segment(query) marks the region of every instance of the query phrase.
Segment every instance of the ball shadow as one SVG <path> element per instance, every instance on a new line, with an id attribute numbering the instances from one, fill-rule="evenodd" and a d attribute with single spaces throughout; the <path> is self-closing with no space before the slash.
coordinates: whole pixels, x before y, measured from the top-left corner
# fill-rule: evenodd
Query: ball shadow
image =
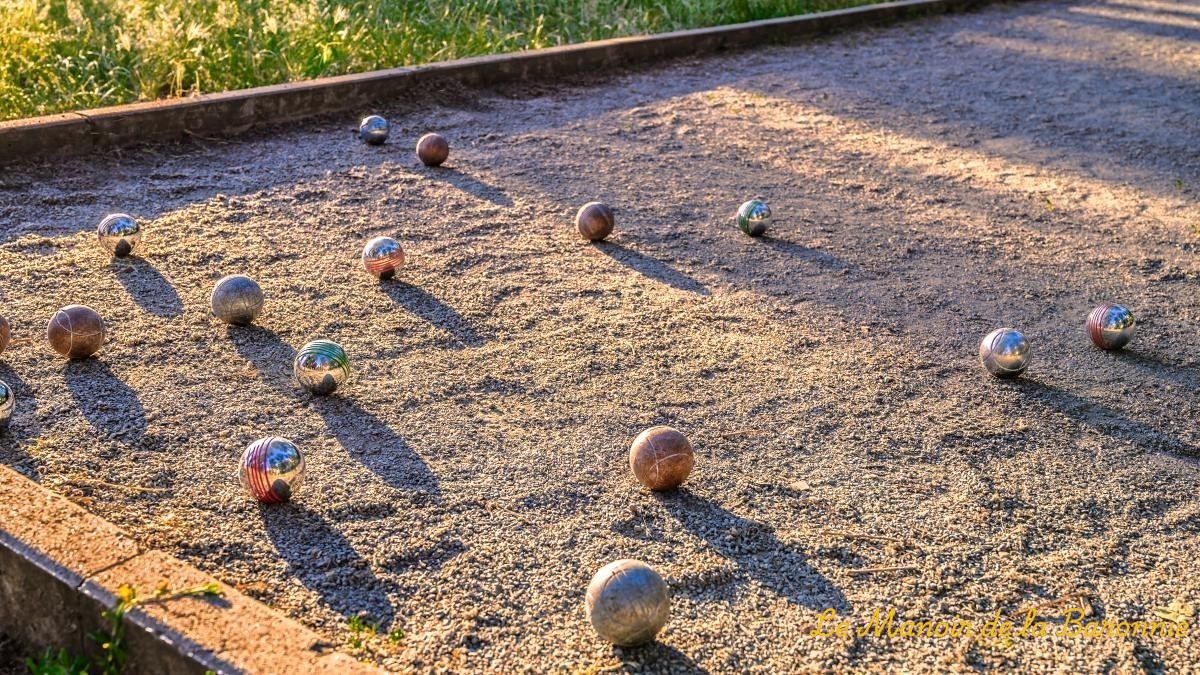
<path id="1" fill-rule="evenodd" d="M 1132 350 L 1127 348 L 1110 352 L 1117 359 L 1159 379 L 1168 379 L 1183 387 L 1193 390 L 1200 390 L 1200 374 L 1193 370 L 1161 358 L 1154 354 Z"/>
<path id="2" fill-rule="evenodd" d="M 656 672 L 667 673 L 684 673 L 698 675 L 703 675 L 709 672 L 675 647 L 657 641 L 648 644 L 634 647 L 613 647 L 614 654 L 621 662 L 620 667 L 607 672 L 632 673 Z M 634 665 L 629 662 L 634 662 L 641 665 Z"/>
<path id="3" fill-rule="evenodd" d="M 843 260 L 826 252 L 804 246 L 796 243 L 773 237 L 768 235 L 757 238 L 763 245 L 802 261 L 813 263 L 820 267 L 836 271 L 851 270 L 852 266 Z"/>
<path id="4" fill-rule="evenodd" d="M 504 207 L 511 207 L 515 204 L 509 196 L 500 187 L 490 184 L 452 167 L 441 166 L 443 167 L 423 167 L 422 175 L 428 178 L 442 182 L 496 205 Z"/>
<path id="5" fill-rule="evenodd" d="M 386 423 L 351 400 L 336 392 L 331 396 L 313 396 L 309 405 L 322 419 L 327 430 L 350 455 L 391 487 L 404 490 L 423 491 L 432 496 L 439 495 L 438 480 L 417 452 Z M 227 332 L 238 353 L 258 370 L 265 382 L 285 394 L 300 396 L 300 387 L 293 381 L 291 367 L 297 351 L 281 339 L 275 332 L 263 327 L 251 325 L 242 327 L 230 326 Z"/>
<path id="6" fill-rule="evenodd" d="M 95 430 L 110 440 L 140 441 L 145 435 L 147 424 L 145 411 L 136 392 L 119 378 L 107 363 L 94 358 L 68 361 L 64 368 L 64 379 L 77 407 Z"/>
<path id="7" fill-rule="evenodd" d="M 181 299 L 173 285 L 160 273 L 154 265 L 143 259 L 135 258 L 114 259 L 109 267 L 118 281 L 137 304 L 145 311 L 164 318 L 174 318 L 184 313 Z"/>
<path id="8" fill-rule="evenodd" d="M 365 612 L 384 631 L 389 629 L 395 617 L 395 611 L 387 593 L 388 585 L 377 577 L 366 560 L 359 555 L 344 536 L 335 530 L 318 514 L 294 503 L 259 507 L 266 530 L 276 550 L 288 565 L 290 574 L 307 588 L 321 597 L 322 601 L 334 611 L 348 618 Z"/>
<path id="9" fill-rule="evenodd" d="M 703 284 L 663 262 L 617 243 L 602 241 L 593 243 L 594 248 L 610 258 L 643 275 L 679 290 L 705 296 L 710 295 L 710 291 Z"/>
<path id="10" fill-rule="evenodd" d="M 843 593 L 819 572 L 806 562 L 805 556 L 779 540 L 770 526 L 734 514 L 716 503 L 685 488 L 667 493 L 653 493 L 660 503 L 690 533 L 704 540 L 722 556 L 736 563 L 740 571 L 794 603 L 818 611 L 833 607 L 841 614 L 851 609 Z M 732 528 L 740 534 L 730 539 L 725 538 Z"/>
<path id="11" fill-rule="evenodd" d="M 466 319 L 454 308 L 442 302 L 420 287 L 401 281 L 392 280 L 380 282 L 380 289 L 395 303 L 428 323 L 449 333 L 454 342 L 456 348 L 469 347 L 473 348 L 482 346 L 484 341 Z"/>
<path id="12" fill-rule="evenodd" d="M 1156 428 L 1146 423 L 1131 419 L 1119 412 L 1050 384 L 1026 378 L 1018 378 L 1012 381 L 1020 392 L 1029 399 L 1063 413 L 1080 423 L 1094 428 L 1104 433 L 1142 448 L 1190 457 L 1200 457 L 1200 447 Z"/>

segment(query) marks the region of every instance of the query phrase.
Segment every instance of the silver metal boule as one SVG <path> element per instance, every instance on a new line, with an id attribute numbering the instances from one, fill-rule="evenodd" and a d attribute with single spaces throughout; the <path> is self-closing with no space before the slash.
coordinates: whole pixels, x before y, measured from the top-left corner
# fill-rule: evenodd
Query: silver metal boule
<path id="1" fill-rule="evenodd" d="M 303 482 L 305 475 L 305 461 L 298 447 L 290 440 L 278 437 L 266 437 L 251 443 L 244 451 L 239 464 L 238 477 L 242 487 L 252 498 L 265 503 L 279 503 L 289 501 Z"/>
<path id="2" fill-rule="evenodd" d="M 1001 328 L 993 331 L 984 337 L 980 345 L 979 355 L 981 362 L 988 371 L 997 377 L 1004 378 L 1011 378 L 1019 376 L 1028 368 L 1032 355 L 1029 342 L 1021 332 L 1011 328 Z"/>
<path id="3" fill-rule="evenodd" d="M 593 627 L 602 638 L 618 646 L 635 646 L 653 641 L 670 618 L 670 594 L 667 585 L 658 573 L 648 565 L 637 560 L 622 559 L 605 566 L 596 573 L 588 587 L 586 595 L 586 609 Z"/>
<path id="4" fill-rule="evenodd" d="M 305 389 L 316 395 L 326 395 L 331 393 L 348 379 L 350 373 L 347 355 L 341 346 L 331 340 L 315 340 L 306 344 L 298 351 L 293 364 L 295 377 Z"/>
<path id="5" fill-rule="evenodd" d="M 97 227 L 97 235 L 99 243 L 111 255 L 118 257 L 125 257 L 129 255 L 138 247 L 143 235 L 143 230 L 139 223 L 129 215 L 121 213 L 110 214 L 102 220 Z"/>
<path id="6" fill-rule="evenodd" d="M 1085 326 L 1088 336 L 1097 347 L 1108 350 L 1120 349 L 1130 342 L 1136 331 L 1136 321 L 1131 311 L 1126 307 L 1112 303 L 1105 303 L 1095 307 L 1089 315 Z"/>
<path id="7" fill-rule="evenodd" d="M 372 239 L 365 245 L 362 254 L 362 262 L 365 269 L 374 276 L 380 279 L 385 280 L 393 278 L 398 270 L 405 262 L 405 253 L 399 242 L 390 237 L 380 236 Z"/>
<path id="8" fill-rule="evenodd" d="M 372 115 L 362 118 L 359 129 L 359 139 L 370 145 L 381 145 L 385 143 L 389 136 L 390 126 L 388 121 L 384 118 L 378 115 Z"/>
<path id="9" fill-rule="evenodd" d="M 766 202 L 760 199 L 753 199 L 742 204 L 737 211 L 736 220 L 738 227 L 745 233 L 751 236 L 762 236 L 772 224 L 772 212 Z"/>
<path id="10" fill-rule="evenodd" d="M 15 405 L 15 394 L 10 385 L 3 381 L 0 381 L 0 429 L 7 427 L 13 413 Z"/>
<path id="11" fill-rule="evenodd" d="M 264 300 L 263 291 L 256 281 L 245 275 L 238 274 L 227 276 L 219 280 L 215 286 L 210 297 L 212 313 L 224 322 L 235 325 L 247 325 L 254 321 L 262 311 Z"/>

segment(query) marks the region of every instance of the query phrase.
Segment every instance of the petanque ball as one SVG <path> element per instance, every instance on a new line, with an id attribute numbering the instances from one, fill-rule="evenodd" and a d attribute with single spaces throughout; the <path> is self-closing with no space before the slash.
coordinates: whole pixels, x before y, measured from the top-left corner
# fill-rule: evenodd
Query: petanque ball
<path id="1" fill-rule="evenodd" d="M 122 257 L 129 256 L 138 246 L 142 238 L 143 230 L 140 224 L 128 214 L 118 213 L 109 215 L 102 220 L 97 227 L 97 235 L 99 243 L 111 256 Z"/>
<path id="2" fill-rule="evenodd" d="M 0 429 L 7 427 L 12 416 L 15 405 L 15 394 L 12 388 L 5 381 L 0 381 Z"/>
<path id="3" fill-rule="evenodd" d="M 644 431 L 633 441 L 630 451 L 629 460 L 632 471 L 638 480 L 651 490 L 662 491 L 676 488 L 686 480 L 694 465 L 694 454 L 692 446 L 686 437 L 676 429 L 666 426 L 656 426 Z"/>
<path id="4" fill-rule="evenodd" d="M 10 343 L 11 339 L 11 330 L 9 322 L 2 316 L 0 316 L 0 354 L 3 353 Z"/>
<path id="5" fill-rule="evenodd" d="M 362 254 L 362 262 L 365 269 L 378 279 L 385 280 L 393 278 L 398 270 L 405 262 L 405 253 L 399 242 L 390 237 L 381 236 L 372 239 L 365 245 Z"/>
<path id="6" fill-rule="evenodd" d="M 1120 349 L 1130 342 L 1136 332 L 1136 321 L 1130 310 L 1123 306 L 1112 303 L 1105 303 L 1094 308 L 1088 317 L 1086 324 L 1086 331 L 1092 342 L 1101 349 L 1110 350 Z"/>
<path id="7" fill-rule="evenodd" d="M 670 592 L 662 577 L 651 567 L 640 561 L 624 559 L 610 563 L 597 572 L 590 583 L 586 595 L 586 609 L 593 628 L 606 641 L 619 646 L 634 646 L 652 642 L 670 618 Z"/>
<path id="8" fill-rule="evenodd" d="M 251 443 L 244 451 L 240 461 L 238 475 L 242 488 L 253 498 L 264 503 L 280 503 L 288 501 L 304 481 L 305 461 L 297 446 L 288 439 L 277 437 L 266 437 Z"/>
<path id="9" fill-rule="evenodd" d="M 448 141 L 438 133 L 427 133 L 419 139 L 416 148 L 417 157 L 427 166 L 436 167 L 445 162 L 448 157 L 450 149 Z"/>
<path id="10" fill-rule="evenodd" d="M 613 231 L 615 220 L 612 209 L 606 204 L 599 202 L 589 202 L 581 207 L 575 216 L 575 224 L 581 236 L 591 241 L 599 241 L 604 239 Z"/>
<path id="11" fill-rule="evenodd" d="M 224 322 L 235 325 L 247 325 L 253 322 L 261 313 L 264 303 L 264 293 L 256 281 L 246 275 L 237 274 L 224 277 L 217 282 L 210 296 L 210 301 L 213 314 Z"/>
<path id="12" fill-rule="evenodd" d="M 359 138 L 368 145 L 381 145 L 385 143 L 389 135 L 390 127 L 389 122 L 383 117 L 376 115 L 371 115 L 361 120 L 359 130 Z"/>
<path id="13" fill-rule="evenodd" d="M 1017 330 L 1009 328 L 1001 328 L 993 331 L 984 337 L 980 345 L 979 355 L 981 362 L 988 371 L 999 378 L 1014 378 L 1022 374 L 1029 366 L 1032 355 L 1029 343 L 1025 336 Z"/>
<path id="14" fill-rule="evenodd" d="M 72 359 L 86 358 L 97 352 L 102 346 L 106 338 L 106 329 L 103 321 L 98 313 L 89 307 L 81 305 L 69 305 L 57 311 L 50 319 L 47 329 L 47 338 L 52 348 L 62 355 Z"/>
<path id="15" fill-rule="evenodd" d="M 294 361 L 294 374 L 298 382 L 308 391 L 317 395 L 328 395 L 349 378 L 348 357 L 341 346 L 331 340 L 315 340 L 306 344 L 298 351 Z"/>
<path id="16" fill-rule="evenodd" d="M 742 204 L 739 208 L 736 215 L 736 221 L 738 228 L 746 234 L 757 237 L 764 234 L 772 223 L 772 215 L 770 207 L 762 199 L 753 199 Z"/>

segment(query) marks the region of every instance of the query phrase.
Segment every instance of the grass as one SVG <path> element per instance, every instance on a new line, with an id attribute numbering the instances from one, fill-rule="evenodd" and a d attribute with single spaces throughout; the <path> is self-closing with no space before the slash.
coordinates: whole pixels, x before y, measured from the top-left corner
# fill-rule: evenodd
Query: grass
<path id="1" fill-rule="evenodd" d="M 734 23 L 867 4 L 869 0 L 342 0 L 0 0 L 0 120 L 234 89 L 476 55 L 527 49 L 619 36 Z"/>

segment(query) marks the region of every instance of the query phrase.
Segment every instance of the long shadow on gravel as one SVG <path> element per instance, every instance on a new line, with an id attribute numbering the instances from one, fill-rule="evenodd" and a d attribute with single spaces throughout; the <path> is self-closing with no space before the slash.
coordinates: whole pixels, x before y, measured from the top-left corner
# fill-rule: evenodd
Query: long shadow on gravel
<path id="1" fill-rule="evenodd" d="M 260 508 L 266 530 L 275 548 L 288 565 L 291 573 L 307 588 L 320 596 L 332 610 L 348 618 L 364 613 L 386 631 L 395 618 L 395 611 L 387 593 L 388 586 L 374 574 L 367 561 L 358 554 L 343 535 L 336 531 L 317 513 L 292 503 L 281 506 L 264 506 Z"/>
<path id="2" fill-rule="evenodd" d="M 597 242 L 594 247 L 605 255 L 645 276 L 677 289 L 704 296 L 710 295 L 709 290 L 701 283 L 661 261 L 616 243 L 610 242 Z"/>
<path id="3" fill-rule="evenodd" d="M 439 167 L 435 168 L 428 168 L 420 173 L 425 177 L 445 183 L 479 198 L 503 207 L 511 207 L 514 203 L 502 188 L 484 182 L 453 167 Z"/>
<path id="4" fill-rule="evenodd" d="M 135 302 L 147 312 L 165 318 L 175 318 L 183 313 L 182 301 L 173 285 L 149 262 L 138 258 L 132 258 L 127 260 L 115 260 L 110 265 L 110 270 Z"/>
<path id="5" fill-rule="evenodd" d="M 321 416 L 328 431 L 348 453 L 387 484 L 397 489 L 420 491 L 432 496 L 439 495 L 438 480 L 417 452 L 404 439 L 382 420 L 342 394 L 337 393 L 326 397 L 312 397 L 310 407 Z M 271 330 L 257 326 L 229 327 L 228 333 L 237 351 L 260 372 L 265 382 L 286 394 L 299 395 L 300 389 L 292 380 L 291 365 L 297 351 Z"/>
<path id="6" fill-rule="evenodd" d="M 449 333 L 455 343 L 455 348 L 483 346 L 484 341 L 466 319 L 454 308 L 442 302 L 422 288 L 400 281 L 388 281 L 380 284 L 380 289 L 396 303 L 430 324 Z"/>
<path id="7" fill-rule="evenodd" d="M 820 573 L 808 564 L 804 556 L 779 540 L 770 526 L 735 515 L 718 504 L 685 488 L 672 493 L 655 495 L 663 506 L 685 529 L 709 543 L 719 554 L 736 563 L 740 571 L 797 604 L 817 611 L 832 607 L 843 613 L 850 609 L 844 594 Z M 739 534 L 730 537 L 733 529 Z"/>
<path id="8" fill-rule="evenodd" d="M 64 367 L 64 376 L 67 387 L 79 410 L 98 433 L 111 440 L 136 443 L 144 437 L 147 427 L 145 411 L 136 392 L 119 378 L 105 362 L 91 358 L 80 360 L 70 360 Z"/>
<path id="9" fill-rule="evenodd" d="M 606 672 L 633 673 L 649 672 L 703 674 L 708 672 L 685 654 L 674 647 L 660 642 L 653 642 L 646 645 L 634 647 L 614 647 L 613 650 L 621 662 L 621 668 Z"/>
<path id="10" fill-rule="evenodd" d="M 839 258 L 826 252 L 804 246 L 796 243 L 769 236 L 760 237 L 759 241 L 766 246 L 800 260 L 813 263 L 821 267 L 839 271 L 850 271 L 851 265 Z"/>
<path id="11" fill-rule="evenodd" d="M 1018 378 L 1015 382 L 1022 393 L 1030 399 L 1059 411 L 1078 422 L 1148 450 L 1192 457 L 1200 457 L 1200 449 L 1195 444 L 1162 431 L 1145 423 L 1130 419 L 1121 413 L 1052 385 L 1030 379 Z"/>

